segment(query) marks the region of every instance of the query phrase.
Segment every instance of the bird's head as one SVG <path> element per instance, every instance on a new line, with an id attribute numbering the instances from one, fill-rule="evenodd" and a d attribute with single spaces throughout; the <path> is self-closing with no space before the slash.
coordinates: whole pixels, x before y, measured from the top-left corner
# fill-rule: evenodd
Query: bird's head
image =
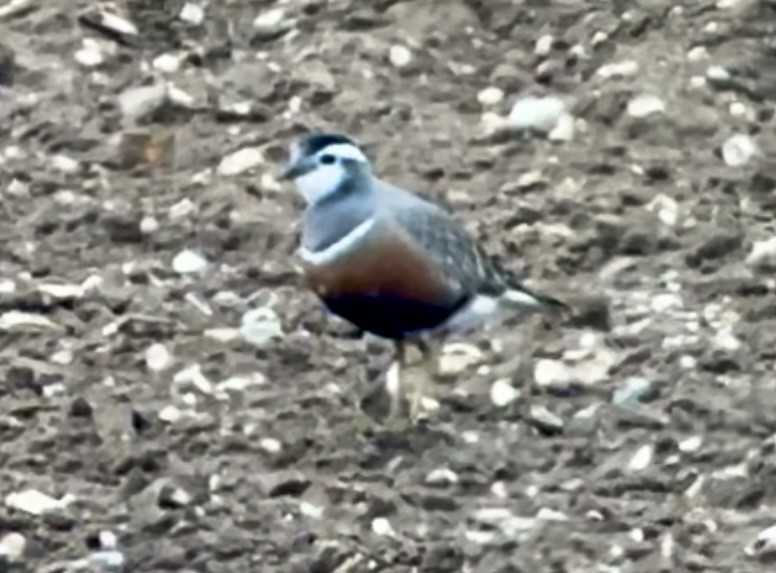
<path id="1" fill-rule="evenodd" d="M 356 180 L 361 177 L 371 176 L 370 162 L 355 142 L 347 136 L 331 133 L 320 133 L 307 136 L 292 144 L 288 166 L 282 175 L 282 179 L 293 181 L 298 191 L 308 205 L 316 203 L 341 189 L 345 183 Z"/>

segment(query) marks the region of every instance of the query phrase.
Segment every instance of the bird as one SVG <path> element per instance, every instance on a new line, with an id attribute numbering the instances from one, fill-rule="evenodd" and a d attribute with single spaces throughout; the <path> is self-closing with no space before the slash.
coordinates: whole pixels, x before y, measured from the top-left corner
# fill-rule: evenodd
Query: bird
<path id="1" fill-rule="evenodd" d="M 298 253 L 306 287 L 315 293 L 327 310 L 362 331 L 393 342 L 400 375 L 407 365 L 408 345 L 414 345 L 421 354 L 420 368 L 410 382 L 402 379 L 399 386 L 408 390 L 409 420 L 416 421 L 421 413 L 422 401 L 435 381 L 439 344 L 432 344 L 454 333 L 463 333 L 496 322 L 515 311 L 566 313 L 570 307 L 558 298 L 531 290 L 494 258 L 490 257 L 453 214 L 435 202 L 378 178 L 371 161 L 353 137 L 335 132 L 313 132 L 296 139 L 290 146 L 288 162 L 279 178 L 292 183 L 304 204 Z M 400 416 L 398 403 L 391 403 L 390 417 Z"/>

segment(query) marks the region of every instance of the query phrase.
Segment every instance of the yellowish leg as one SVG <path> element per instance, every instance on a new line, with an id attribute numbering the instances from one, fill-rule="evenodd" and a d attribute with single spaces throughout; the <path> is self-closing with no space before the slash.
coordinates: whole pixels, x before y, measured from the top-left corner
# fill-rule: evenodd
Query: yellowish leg
<path id="1" fill-rule="evenodd" d="M 423 398 L 435 395 L 436 391 L 435 382 L 437 366 L 437 354 L 432 346 L 421 338 L 415 341 L 421 353 L 421 358 L 419 362 L 412 371 L 409 404 L 409 416 L 411 423 L 416 423 L 419 419 L 423 410 Z"/>

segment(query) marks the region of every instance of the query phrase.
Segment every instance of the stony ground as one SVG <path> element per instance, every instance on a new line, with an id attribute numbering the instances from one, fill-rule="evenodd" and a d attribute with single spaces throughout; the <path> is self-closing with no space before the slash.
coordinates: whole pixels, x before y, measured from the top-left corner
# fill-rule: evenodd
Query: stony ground
<path id="1" fill-rule="evenodd" d="M 401 572 L 751 572 L 769 570 L 776 499 L 776 305 L 774 301 L 776 152 L 776 4 L 768 0 L 603 1 L 459 0 L 322 0 L 186 2 L 121 0 L 109 9 L 81 0 L 5 0 L 0 6 L 0 548 L 3 568 L 20 571 Z M 356 424 L 358 400 L 389 366 L 391 346 L 369 338 L 354 339 L 299 288 L 294 253 L 299 201 L 274 178 L 289 141 L 313 128 L 345 131 L 366 144 L 382 176 L 447 203 L 488 247 L 533 284 L 576 302 L 578 316 L 534 345 L 529 328 L 510 325 L 460 341 L 444 356 L 451 383 L 424 425 L 401 434 Z"/>

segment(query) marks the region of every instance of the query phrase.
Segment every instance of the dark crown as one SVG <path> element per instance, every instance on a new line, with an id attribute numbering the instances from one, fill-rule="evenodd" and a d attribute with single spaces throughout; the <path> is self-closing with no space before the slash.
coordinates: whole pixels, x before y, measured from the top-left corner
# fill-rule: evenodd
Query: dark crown
<path id="1" fill-rule="evenodd" d="M 358 147 L 355 141 L 344 135 L 335 133 L 318 133 L 307 136 L 301 141 L 300 146 L 305 155 L 313 155 L 326 147 L 336 144 L 349 144 Z"/>

